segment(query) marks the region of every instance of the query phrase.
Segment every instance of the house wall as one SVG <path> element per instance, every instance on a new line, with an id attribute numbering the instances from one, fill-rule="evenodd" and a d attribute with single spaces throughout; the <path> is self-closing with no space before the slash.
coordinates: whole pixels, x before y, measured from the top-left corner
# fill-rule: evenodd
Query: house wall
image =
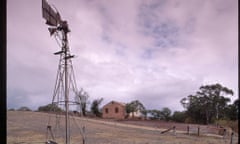
<path id="1" fill-rule="evenodd" d="M 142 114 L 139 109 L 138 111 L 129 113 L 129 118 L 131 118 L 136 117 L 134 118 L 138 117 L 139 118 L 144 116 Z"/>
<path id="2" fill-rule="evenodd" d="M 102 117 L 105 118 L 121 119 L 124 119 L 125 117 L 125 106 L 123 104 L 116 102 L 113 101 L 109 103 L 104 106 L 103 105 L 102 112 Z"/>

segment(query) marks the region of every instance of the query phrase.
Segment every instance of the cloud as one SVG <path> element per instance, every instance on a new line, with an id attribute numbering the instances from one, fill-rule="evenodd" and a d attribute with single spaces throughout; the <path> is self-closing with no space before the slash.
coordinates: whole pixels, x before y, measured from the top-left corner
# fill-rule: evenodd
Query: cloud
<path id="1" fill-rule="evenodd" d="M 173 110 L 183 109 L 180 100 L 190 94 L 194 94 L 202 84 L 212 84 L 218 82 L 234 90 L 235 94 L 238 95 L 237 68 L 238 62 L 237 35 L 237 0 L 229 1 L 181 1 L 151 0 L 143 1 L 139 0 L 125 1 L 101 1 L 93 0 L 89 1 L 75 0 L 68 2 L 61 0 L 48 0 L 58 9 L 62 18 L 67 20 L 71 31 L 69 35 L 69 44 L 71 51 L 76 57 L 73 62 L 78 89 L 82 88 L 88 92 L 91 100 L 103 97 L 105 103 L 114 100 L 125 102 L 138 99 L 149 109 L 159 109 L 163 107 L 169 107 Z M 52 54 L 60 49 L 54 38 L 50 36 L 45 23 L 41 15 L 41 1 L 33 2 L 29 0 L 19 1 L 9 0 L 8 4 L 7 21 L 7 67 L 8 106 L 28 105 L 35 108 L 40 105 L 50 103 L 56 75 L 59 57 Z M 24 99 L 27 101 L 21 101 L 17 99 Z"/>

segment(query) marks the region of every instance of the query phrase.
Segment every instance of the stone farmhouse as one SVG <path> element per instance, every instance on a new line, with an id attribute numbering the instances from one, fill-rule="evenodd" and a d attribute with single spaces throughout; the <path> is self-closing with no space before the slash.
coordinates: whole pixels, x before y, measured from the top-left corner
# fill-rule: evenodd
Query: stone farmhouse
<path id="1" fill-rule="evenodd" d="M 125 104 L 119 102 L 113 101 L 112 101 L 107 104 L 103 106 L 102 111 L 102 118 L 118 119 L 125 119 L 126 114 L 125 109 Z"/>
<path id="2" fill-rule="evenodd" d="M 102 118 L 115 119 L 123 119 L 128 118 L 132 119 L 132 118 L 136 119 L 137 117 L 137 119 L 142 118 L 144 117 L 140 111 L 139 109 L 138 111 L 129 113 L 128 117 L 125 109 L 125 104 L 120 102 L 114 101 L 112 101 L 108 103 L 102 107 Z"/>

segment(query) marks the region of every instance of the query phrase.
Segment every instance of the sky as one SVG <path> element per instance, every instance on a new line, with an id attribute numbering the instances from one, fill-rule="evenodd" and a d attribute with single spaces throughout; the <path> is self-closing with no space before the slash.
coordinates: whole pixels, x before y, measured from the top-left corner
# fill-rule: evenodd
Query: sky
<path id="1" fill-rule="evenodd" d="M 68 35 L 70 51 L 77 56 L 72 60 L 78 89 L 83 88 L 89 95 L 89 102 L 103 97 L 103 105 L 113 100 L 126 103 L 136 100 L 142 102 L 147 109 L 160 109 L 167 107 L 174 111 L 184 110 L 180 103 L 181 99 L 197 92 L 200 86 L 218 83 L 233 90 L 235 95 L 229 98 L 233 101 L 238 98 L 238 0 L 129 0 L 122 1 L 116 0 L 48 0 L 48 3 L 56 7 L 62 18 L 68 22 L 71 31 Z M 16 109 L 22 106 L 26 106 L 34 110 L 41 106 L 51 103 L 58 66 L 59 57 L 52 54 L 60 50 L 55 38 L 48 33 L 48 26 L 42 16 L 42 0 L 7 0 L 7 107 Z"/>

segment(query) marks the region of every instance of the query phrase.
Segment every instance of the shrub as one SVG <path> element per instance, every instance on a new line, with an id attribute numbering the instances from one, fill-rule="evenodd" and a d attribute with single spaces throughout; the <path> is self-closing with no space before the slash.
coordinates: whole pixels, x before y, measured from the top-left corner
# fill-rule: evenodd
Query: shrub
<path id="1" fill-rule="evenodd" d="M 186 113 L 185 112 L 175 111 L 173 115 L 172 116 L 172 120 L 176 122 L 185 122 L 185 121 L 187 117 L 186 118 Z"/>
<path id="2" fill-rule="evenodd" d="M 60 108 L 55 104 L 47 104 L 49 105 L 41 106 L 38 108 L 38 111 L 49 112 L 62 112 L 62 109 Z"/>
<path id="3" fill-rule="evenodd" d="M 216 121 L 216 125 L 217 124 L 223 127 L 230 127 L 234 132 L 238 133 L 238 120 L 233 121 L 231 120 L 222 120 L 224 119 Z"/>
<path id="4" fill-rule="evenodd" d="M 188 117 L 185 119 L 185 123 L 193 123 L 194 121 L 189 117 Z"/>
<path id="5" fill-rule="evenodd" d="M 25 106 L 21 107 L 17 110 L 20 111 L 33 111 L 31 109 Z"/>
<path id="6" fill-rule="evenodd" d="M 10 109 L 7 110 L 9 111 L 15 111 L 15 109 L 14 108 L 10 108 Z"/>

